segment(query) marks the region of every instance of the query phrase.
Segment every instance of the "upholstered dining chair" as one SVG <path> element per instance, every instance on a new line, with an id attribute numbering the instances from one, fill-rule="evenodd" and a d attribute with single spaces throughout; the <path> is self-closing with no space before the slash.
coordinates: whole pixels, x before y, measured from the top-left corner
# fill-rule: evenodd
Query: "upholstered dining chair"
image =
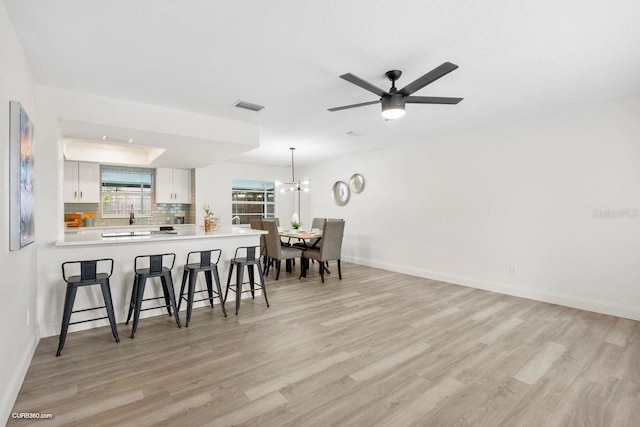
<path id="1" fill-rule="evenodd" d="M 261 230 L 263 229 L 262 224 L 263 219 L 250 219 L 250 228 L 256 230 Z M 265 247 L 266 243 L 264 239 L 264 235 L 261 235 L 260 240 L 260 246 Z"/>
<path id="2" fill-rule="evenodd" d="M 341 280 L 341 249 L 344 231 L 345 222 L 341 220 L 334 221 L 326 220 L 323 229 L 323 236 L 320 242 L 320 247 L 307 249 L 303 252 L 301 260 L 301 277 L 306 277 L 306 272 L 309 267 L 309 259 L 318 261 L 320 274 L 322 283 L 324 283 L 325 262 L 332 260 L 336 260 L 337 262 L 339 279 Z"/>
<path id="3" fill-rule="evenodd" d="M 311 230 L 316 229 L 322 230 L 324 226 L 324 224 L 326 220 L 325 218 L 313 218 L 311 228 Z M 299 248 L 306 250 L 309 246 L 306 242 L 302 241 L 294 242 L 291 246 Z M 318 242 L 319 244 L 319 239 L 315 242 L 311 242 L 311 246 L 313 247 L 317 245 Z"/>
<path id="4" fill-rule="evenodd" d="M 301 257 L 303 251 L 298 248 L 289 247 L 281 245 L 277 224 L 273 221 L 264 220 L 262 222 L 263 230 L 268 231 L 268 234 L 264 235 L 266 246 L 266 252 L 268 257 L 275 262 L 277 271 L 275 280 L 278 280 L 280 272 L 282 259 L 286 261 Z M 268 271 L 271 265 L 267 265 L 267 270 L 264 275 L 268 275 Z M 288 271 L 291 269 L 289 266 Z"/>
<path id="5" fill-rule="evenodd" d="M 324 218 L 313 218 L 311 228 L 314 229 L 318 229 L 322 230 L 326 219 Z"/>
<path id="6" fill-rule="evenodd" d="M 265 276 L 268 272 L 268 267 L 271 265 L 272 261 L 269 256 L 266 245 L 265 235 L 263 233 L 260 237 L 260 244 L 261 250 L 263 254 L 263 261 L 262 268 Z M 251 229 L 259 230 L 263 230 L 263 221 L 269 221 L 273 222 L 273 219 L 250 219 L 250 225 Z"/>

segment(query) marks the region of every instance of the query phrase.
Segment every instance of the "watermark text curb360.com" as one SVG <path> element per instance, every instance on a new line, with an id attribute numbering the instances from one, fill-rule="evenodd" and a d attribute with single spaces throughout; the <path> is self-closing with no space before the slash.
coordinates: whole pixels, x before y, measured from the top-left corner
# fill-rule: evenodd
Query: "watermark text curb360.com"
<path id="1" fill-rule="evenodd" d="M 49 413 L 29 412 L 15 412 L 10 416 L 14 419 L 51 419 L 53 418 L 53 414 Z"/>

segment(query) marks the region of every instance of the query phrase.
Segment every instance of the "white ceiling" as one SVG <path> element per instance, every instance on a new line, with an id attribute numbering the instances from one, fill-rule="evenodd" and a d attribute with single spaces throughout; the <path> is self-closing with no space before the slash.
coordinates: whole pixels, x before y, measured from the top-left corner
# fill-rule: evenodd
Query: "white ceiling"
<path id="1" fill-rule="evenodd" d="M 640 94 L 640 2 L 636 0 L 522 0 L 466 1 L 288 0 L 221 1 L 203 0 L 83 0 L 4 0 L 37 83 L 246 121 L 260 124 L 261 147 L 238 157 L 236 161 L 280 165 L 289 164 L 289 146 L 295 146 L 298 165 L 364 150 L 377 149 L 401 142 L 427 141 L 434 137 L 562 112 L 593 104 Z M 375 100 L 376 96 L 337 77 L 349 71 L 387 90 L 390 85 L 383 74 L 390 69 L 403 70 L 399 88 L 447 60 L 460 68 L 416 93 L 415 95 L 465 97 L 458 106 L 408 105 L 406 116 L 386 123 L 381 117 L 379 105 L 331 113 L 326 108 Z M 257 114 L 232 107 L 239 99 L 263 105 L 267 108 Z M 362 136 L 348 136 L 350 130 Z"/>

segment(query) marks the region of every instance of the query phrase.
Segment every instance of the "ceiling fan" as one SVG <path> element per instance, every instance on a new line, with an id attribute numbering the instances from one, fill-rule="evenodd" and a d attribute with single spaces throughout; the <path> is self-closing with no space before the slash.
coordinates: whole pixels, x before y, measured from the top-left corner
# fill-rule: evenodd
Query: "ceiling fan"
<path id="1" fill-rule="evenodd" d="M 379 96 L 379 100 L 337 107 L 327 109 L 331 112 L 358 107 L 380 103 L 382 104 L 382 116 L 386 119 L 390 120 L 402 117 L 405 113 L 405 103 L 432 104 L 458 104 L 463 98 L 421 96 L 413 96 L 412 94 L 429 84 L 451 72 L 459 67 L 451 62 L 445 62 L 407 85 L 399 90 L 395 87 L 395 83 L 400 77 L 402 72 L 398 70 L 392 70 L 384 73 L 392 81 L 392 86 L 388 92 L 350 73 L 344 74 L 339 77 Z"/>

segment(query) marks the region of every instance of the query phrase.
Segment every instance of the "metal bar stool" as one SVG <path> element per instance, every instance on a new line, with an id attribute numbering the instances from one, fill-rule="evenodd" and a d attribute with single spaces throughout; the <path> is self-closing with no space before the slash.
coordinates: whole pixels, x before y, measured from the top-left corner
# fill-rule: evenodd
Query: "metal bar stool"
<path id="1" fill-rule="evenodd" d="M 188 327 L 190 322 L 192 311 L 192 306 L 194 302 L 206 301 L 206 298 L 193 301 L 195 293 L 208 292 L 208 299 L 212 309 L 214 294 L 220 299 L 223 313 L 225 317 L 227 316 L 223 300 L 217 265 L 220 259 L 222 251 L 218 249 L 212 250 L 188 252 L 187 260 L 184 269 L 178 305 L 178 312 L 180 309 L 182 300 L 187 301 L 187 312 L 186 327 Z M 195 291 L 197 277 L 199 272 L 204 272 L 207 286 L 206 290 Z M 199 254 L 200 262 L 191 263 L 190 258 L 195 254 Z M 217 292 L 213 290 L 212 281 L 212 275 L 216 284 Z M 187 297 L 185 299 L 185 289 L 188 279 Z M 215 257 L 215 262 L 210 261 Z"/>
<path id="2" fill-rule="evenodd" d="M 96 260 L 76 261 L 66 262 L 62 264 L 62 271 L 63 279 L 67 284 L 61 331 L 59 339 L 59 344 L 56 356 L 60 356 L 65 343 L 69 325 L 104 319 L 108 318 L 115 341 L 120 342 L 116 325 L 110 289 L 109 279 L 112 275 L 114 262 L 113 259 L 98 259 Z M 73 307 L 78 286 L 100 285 L 105 305 L 103 306 L 83 309 L 74 311 Z M 89 311 L 98 309 L 106 309 L 107 316 L 100 317 L 84 320 L 74 322 L 70 322 L 72 313 L 76 313 Z M 102 268 L 108 263 L 109 265 L 108 272 L 98 272 L 99 263 Z M 80 269 L 80 274 L 76 275 L 68 276 L 69 271 L 73 269 L 77 271 L 78 265 Z"/>
<path id="3" fill-rule="evenodd" d="M 256 285 L 255 278 L 254 265 L 258 270 L 258 275 L 260 282 L 259 289 L 262 289 L 267 306 L 269 306 L 264 279 L 263 272 L 261 265 L 262 249 L 260 246 L 250 246 L 246 247 L 238 247 L 235 252 L 234 257 L 231 261 L 223 305 L 226 300 L 230 289 L 236 293 L 236 316 L 238 313 L 240 305 L 241 293 L 246 292 L 251 292 L 253 298 L 255 297 L 254 293 Z M 248 268 L 249 282 L 243 282 L 244 267 Z M 234 268 L 237 267 L 236 276 L 236 284 L 231 286 L 231 280 Z M 243 291 L 242 288 L 245 283 L 249 283 L 251 288 L 250 290 Z M 238 257 L 238 251 L 246 253 L 244 257 Z"/>
<path id="4" fill-rule="evenodd" d="M 134 265 L 135 274 L 128 315 L 126 322 L 127 326 L 133 312 L 134 318 L 131 337 L 133 339 L 138 325 L 140 312 L 143 311 L 165 307 L 167 309 L 169 316 L 173 313 L 177 324 L 180 329 L 181 325 L 176 304 L 175 296 L 171 272 L 175 262 L 176 255 L 173 253 L 150 255 L 135 256 Z M 162 299 L 163 297 L 143 298 L 146 280 L 146 278 L 158 277 L 161 279 L 165 304 L 160 306 L 145 308 L 141 308 L 143 301 Z M 139 267 L 139 263 L 147 258 L 148 262 L 148 267 Z M 170 259 L 171 263 L 170 267 L 163 266 L 165 259 Z"/>

